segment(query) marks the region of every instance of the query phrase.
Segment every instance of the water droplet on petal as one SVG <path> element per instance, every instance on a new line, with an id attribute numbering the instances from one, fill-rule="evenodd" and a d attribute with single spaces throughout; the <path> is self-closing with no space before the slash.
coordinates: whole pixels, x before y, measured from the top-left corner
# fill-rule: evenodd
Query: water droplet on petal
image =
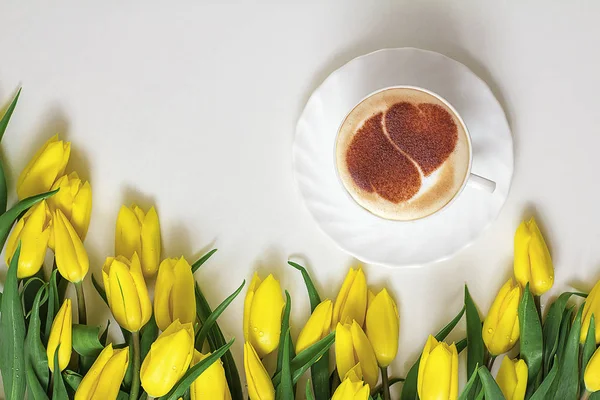
<path id="1" fill-rule="evenodd" d="M 253 331 L 256 332 L 258 331 L 258 328 L 257 327 L 253 327 Z"/>
<path id="2" fill-rule="evenodd" d="M 488 331 L 489 334 L 493 333 L 493 329 L 491 328 L 489 328 Z"/>
<path id="3" fill-rule="evenodd" d="M 259 332 L 259 336 L 262 337 L 264 336 L 264 332 L 260 331 L 262 332 Z"/>

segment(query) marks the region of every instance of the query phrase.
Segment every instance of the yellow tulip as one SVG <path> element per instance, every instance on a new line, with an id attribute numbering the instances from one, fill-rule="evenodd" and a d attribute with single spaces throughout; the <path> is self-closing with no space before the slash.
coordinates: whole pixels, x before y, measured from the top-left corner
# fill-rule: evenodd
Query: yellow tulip
<path id="1" fill-rule="evenodd" d="M 275 390 L 270 377 L 260 359 L 258 354 L 250 342 L 246 342 L 244 345 L 244 367 L 248 389 L 248 393 L 250 400 L 275 400 Z"/>
<path id="2" fill-rule="evenodd" d="M 51 189 L 61 189 L 48 199 L 48 205 L 51 211 L 55 213 L 55 210 L 60 209 L 71 223 L 73 227 L 82 241 L 85 239 L 88 229 L 91 215 L 92 205 L 92 196 L 90 183 L 81 180 L 76 172 L 72 172 L 71 174 L 60 177 L 54 184 Z"/>
<path id="3" fill-rule="evenodd" d="M 59 208 L 54 214 L 53 225 L 55 248 L 55 258 L 57 267 L 61 275 L 66 279 L 75 283 L 83 280 L 89 269 L 89 261 L 87 253 L 80 238 L 69 221 Z"/>
<path id="4" fill-rule="evenodd" d="M 371 388 L 376 386 L 379 376 L 379 370 L 375 353 L 371 344 L 363 330 L 357 322 L 353 321 L 351 325 L 338 323 L 336 328 L 335 337 L 335 344 L 336 364 L 340 378 L 343 378 L 356 364 L 360 363 L 363 379 Z"/>
<path id="5" fill-rule="evenodd" d="M 115 319 L 121 327 L 131 332 L 137 332 L 148 322 L 152 314 L 152 306 L 144 278 L 142 273 L 138 254 L 134 253 L 132 259 L 129 260 L 122 256 L 107 258 L 102 270 L 103 279 L 106 293 L 109 305 Z"/>
<path id="6" fill-rule="evenodd" d="M 70 143 L 58 139 L 58 134 L 49 139 L 30 161 L 20 175 L 17 182 L 17 190 L 18 198 L 21 199 L 49 191 L 56 179 L 63 174 L 69 159 L 70 153 Z"/>
<path id="7" fill-rule="evenodd" d="M 592 392 L 600 391 L 600 348 L 597 349 L 588 363 L 584 375 L 584 380 L 587 391 Z"/>
<path id="8" fill-rule="evenodd" d="M 21 243 L 21 250 L 18 264 L 17 277 L 21 279 L 35 275 L 41 268 L 43 264 L 52 228 L 51 226 L 52 218 L 45 200 L 43 200 L 28 210 L 15 226 L 8 239 L 5 252 L 6 262 L 9 265 L 15 251 L 20 240 Z"/>
<path id="9" fill-rule="evenodd" d="M 281 330 L 282 312 L 285 305 L 279 282 L 271 274 L 262 282 L 256 273 L 255 273 L 247 293 L 244 305 L 244 336 L 246 341 L 250 342 L 257 353 L 261 358 L 269 354 L 273 351 L 278 348 Z"/>
<path id="10" fill-rule="evenodd" d="M 600 344 L 600 281 L 598 281 L 589 294 L 585 301 L 582 317 L 581 343 L 584 343 L 587 337 L 592 315 L 594 315 L 595 325 L 595 336 L 596 344 Z"/>
<path id="11" fill-rule="evenodd" d="M 552 260 L 547 246 L 533 216 L 529 221 L 523 221 L 519 226 L 516 232 L 514 240 L 514 275 L 523 288 L 529 282 L 531 292 L 535 295 L 541 295 L 546 292 L 553 286 L 554 280 L 554 270 Z"/>
<path id="12" fill-rule="evenodd" d="M 60 345 L 58 356 L 58 364 L 61 371 L 63 371 L 67 366 L 70 360 L 72 351 L 72 305 L 70 299 L 66 299 L 56 315 L 52 324 L 47 346 L 47 351 L 48 365 L 51 371 L 54 372 L 54 356 L 57 348 Z"/>
<path id="13" fill-rule="evenodd" d="M 117 349 L 113 349 L 112 344 L 108 344 L 102 351 L 90 369 L 84 377 L 78 387 L 75 394 L 75 400 L 95 400 L 116 399 L 118 395 L 120 386 L 127 370 L 129 359 L 129 348 Z"/>
<path id="14" fill-rule="evenodd" d="M 497 375 L 496 380 L 506 400 L 524 400 L 527 386 L 528 374 L 528 367 L 524 360 L 511 360 L 509 357 L 505 356 L 502 361 L 500 368 Z"/>
<path id="15" fill-rule="evenodd" d="M 385 367 L 389 366 L 396 356 L 398 348 L 399 334 L 399 315 L 397 307 L 394 301 L 389 294 L 386 289 L 382 289 L 370 303 L 366 316 L 366 333 L 373 347 L 378 363 L 381 367 Z"/>
<path id="16" fill-rule="evenodd" d="M 121 255 L 130 258 L 135 251 L 140 256 L 143 273 L 145 277 L 153 276 L 157 271 L 159 266 L 161 251 L 161 240 L 159 220 L 154 206 L 146 213 L 138 206 L 132 204 L 132 208 L 122 206 L 119 212 L 116 225 L 115 242 L 115 249 L 116 255 Z"/>
<path id="17" fill-rule="evenodd" d="M 361 268 L 355 271 L 351 268 L 346 277 L 335 301 L 333 312 L 333 323 L 337 324 L 338 322 L 343 324 L 350 323 L 354 320 L 362 327 L 365 319 L 368 296 L 367 291 L 366 278 Z"/>
<path id="18" fill-rule="evenodd" d="M 224 369 L 220 360 L 217 360 L 206 369 L 191 385 L 190 390 L 191 400 L 201 400 L 205 399 L 224 400 L 231 400 L 231 395 L 227 383 Z M 192 365 L 193 366 L 209 356 L 211 354 L 209 353 L 205 355 L 195 350 Z"/>
<path id="19" fill-rule="evenodd" d="M 454 343 L 449 346 L 443 342 L 438 342 L 434 337 L 430 335 L 427 341 L 421 356 L 418 374 L 418 380 L 417 387 L 420 400 L 455 400 L 458 396 L 458 356 L 457 349 Z"/>
<path id="20" fill-rule="evenodd" d="M 172 258 L 163 260 L 160 265 L 156 282 L 154 296 L 154 312 L 157 325 L 161 330 L 165 330 L 174 320 L 179 319 L 181 323 L 191 323 L 195 321 L 196 313 L 195 307 L 191 306 L 195 304 L 195 283 L 191 267 L 184 257 L 178 259 Z"/>
<path id="21" fill-rule="evenodd" d="M 296 345 L 296 353 L 300 353 L 300 352 L 314 344 L 328 335 L 331 327 L 332 313 L 333 306 L 331 300 L 323 300 L 315 309 L 309 318 L 306 324 L 302 329 L 298 337 Z"/>
<path id="22" fill-rule="evenodd" d="M 194 331 L 191 323 L 181 324 L 177 319 L 162 333 L 158 337 L 152 345 L 148 354 L 141 365 L 140 373 L 141 385 L 150 396 L 159 397 L 168 393 L 187 371 L 191 363 L 194 352 Z"/>
<path id="23" fill-rule="evenodd" d="M 511 349 L 519 338 L 520 333 L 519 329 L 518 310 L 519 303 L 522 295 L 522 289 L 511 277 L 502 287 L 496 297 L 484 321 L 482 332 L 484 342 L 492 356 L 505 353 Z"/>
<path id="24" fill-rule="evenodd" d="M 346 376 L 340 385 L 336 390 L 333 395 L 332 400 L 368 400 L 370 393 L 370 387 L 368 384 L 364 384 L 352 369 Z"/>

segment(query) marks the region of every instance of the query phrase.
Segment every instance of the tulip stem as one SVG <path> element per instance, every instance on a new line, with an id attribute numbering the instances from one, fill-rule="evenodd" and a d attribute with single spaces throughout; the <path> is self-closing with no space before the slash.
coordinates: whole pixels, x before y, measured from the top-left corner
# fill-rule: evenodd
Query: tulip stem
<path id="1" fill-rule="evenodd" d="M 590 392 L 586 390 L 585 390 L 581 398 L 581 400 L 588 400 L 590 396 Z"/>
<path id="2" fill-rule="evenodd" d="M 382 386 L 383 396 L 384 400 L 391 400 L 389 384 L 388 369 L 387 367 L 381 367 L 382 379 Z"/>
<path id="3" fill-rule="evenodd" d="M 140 370 L 140 341 L 139 332 L 132 332 L 132 340 L 133 362 L 133 373 L 130 394 L 130 400 L 137 400 L 139 396 L 140 382 L 140 378 L 139 374 Z"/>
<path id="4" fill-rule="evenodd" d="M 87 318 L 85 298 L 83 287 L 83 281 L 74 283 L 76 290 L 78 309 L 78 313 L 79 317 L 78 322 L 79 324 L 83 325 L 87 324 Z"/>

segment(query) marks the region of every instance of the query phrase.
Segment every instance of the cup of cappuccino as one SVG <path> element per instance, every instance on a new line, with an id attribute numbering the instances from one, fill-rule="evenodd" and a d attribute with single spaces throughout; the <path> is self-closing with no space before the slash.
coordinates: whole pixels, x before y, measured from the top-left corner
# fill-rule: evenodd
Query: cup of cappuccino
<path id="1" fill-rule="evenodd" d="M 410 221 L 428 217 L 450 206 L 468 184 L 492 193 L 495 189 L 495 182 L 471 173 L 472 157 L 472 148 L 470 135 L 466 125 L 456 110 L 442 97 L 426 89 L 410 86 L 394 86 L 377 91 L 366 97 L 349 112 L 339 127 L 335 147 L 335 162 L 338 175 L 347 192 L 363 208 L 375 215 L 389 220 Z"/>

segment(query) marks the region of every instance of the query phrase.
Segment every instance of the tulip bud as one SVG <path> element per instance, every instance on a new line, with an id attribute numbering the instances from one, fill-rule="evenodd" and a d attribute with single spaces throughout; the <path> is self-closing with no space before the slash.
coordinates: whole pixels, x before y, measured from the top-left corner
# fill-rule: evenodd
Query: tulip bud
<path id="1" fill-rule="evenodd" d="M 458 354 L 457 349 L 454 343 L 449 346 L 443 342 L 438 342 L 434 337 L 430 335 L 422 353 L 419 366 L 417 387 L 420 400 L 439 400 L 443 399 L 454 400 L 458 398 Z"/>
<path id="2" fill-rule="evenodd" d="M 398 348 L 399 334 L 399 314 L 395 302 L 388 293 L 386 289 L 382 289 L 370 303 L 366 316 L 366 334 L 373 347 L 379 366 L 384 367 L 389 366 L 396 356 Z"/>
<path id="3" fill-rule="evenodd" d="M 51 226 L 52 218 L 45 200 L 43 200 L 30 208 L 16 224 L 7 241 L 5 255 L 8 266 L 20 240 L 21 243 L 21 250 L 18 264 L 17 277 L 21 279 L 35 275 L 41 268 L 43 264 L 52 228 Z"/>
<path id="4" fill-rule="evenodd" d="M 262 283 L 257 273 L 255 273 L 247 293 L 244 305 L 244 336 L 246 341 L 250 342 L 257 353 L 261 358 L 269 354 L 273 351 L 278 348 L 281 330 L 282 312 L 285 305 L 279 282 L 270 274 Z"/>
<path id="5" fill-rule="evenodd" d="M 161 240 L 159 220 L 154 206 L 146 213 L 138 206 L 132 204 L 131 208 L 122 206 L 119 212 L 116 225 L 115 244 L 115 249 L 116 255 L 121 255 L 130 259 L 133 253 L 137 252 L 140 257 L 143 272 L 146 277 L 153 276 L 157 271 L 159 266 L 161 250 Z"/>
<path id="6" fill-rule="evenodd" d="M 157 325 L 161 330 L 165 330 L 173 321 L 179 319 L 181 323 L 192 323 L 195 321 L 196 313 L 195 307 L 189 305 L 195 304 L 195 283 L 191 267 L 184 257 L 178 259 L 171 258 L 163 260 L 159 268 L 158 275 L 155 286 L 154 299 L 154 312 Z"/>
<path id="7" fill-rule="evenodd" d="M 335 344 L 336 364 L 340 378 L 343 378 L 356 364 L 360 363 L 361 368 L 364 381 L 371 387 L 375 387 L 379 377 L 379 370 L 375 353 L 372 346 L 363 330 L 357 322 L 353 320 L 352 325 L 338 323 L 336 328 L 335 337 Z"/>
<path id="8" fill-rule="evenodd" d="M 142 364 L 140 372 L 141 385 L 150 396 L 159 397 L 168 393 L 187 371 L 191 363 L 194 352 L 194 331 L 191 323 L 181 324 L 177 319 L 162 333 L 158 337 L 152 345 L 148 354 Z"/>
<path id="9" fill-rule="evenodd" d="M 17 182 L 17 190 L 18 198 L 21 199 L 49 191 L 56 179 L 63 174 L 69 159 L 70 153 L 70 143 L 58 139 L 58 134 L 49 139 L 30 161 L 20 175 Z"/>
<path id="10" fill-rule="evenodd" d="M 75 394 L 75 400 L 92 400 L 117 399 L 120 387 L 127 370 L 129 359 L 129 348 L 117 349 L 113 349 L 112 344 L 108 344 L 102 351 L 80 383 Z"/>
<path id="11" fill-rule="evenodd" d="M 325 337 L 329 333 L 331 326 L 333 306 L 331 300 L 323 300 L 315 309 L 309 318 L 306 324 L 302 329 L 298 337 L 296 345 L 296 353 L 299 353 Z"/>
<path id="12" fill-rule="evenodd" d="M 552 260 L 548 249 L 544 239 L 533 217 L 528 222 L 523 221 L 519 226 L 516 232 L 514 242 L 514 275 L 522 287 L 529 283 L 531 292 L 535 295 L 541 295 L 546 292 L 553 286 L 554 280 L 554 272 Z"/>
<path id="13" fill-rule="evenodd" d="M 102 270 L 103 279 L 106 293 L 109 305 L 115 319 L 121 327 L 131 332 L 137 332 L 148 322 L 152 314 L 152 306 L 144 278 L 142 272 L 138 255 L 134 253 L 132 259 L 129 260 L 122 256 L 107 258 Z"/>
<path id="14" fill-rule="evenodd" d="M 275 390 L 270 377 L 251 343 L 247 342 L 244 345 L 244 367 L 248 389 L 248 393 L 250 400 L 275 400 Z"/>
<path id="15" fill-rule="evenodd" d="M 509 357 L 505 356 L 502 361 L 501 366 L 497 375 L 496 380 L 506 400 L 524 400 L 527 387 L 528 373 L 528 367 L 524 360 L 511 360 Z"/>
<path id="16" fill-rule="evenodd" d="M 518 308 L 522 294 L 522 290 L 518 283 L 511 278 L 503 285 L 493 303 L 484 321 L 483 325 L 482 334 L 484 342 L 489 351 L 493 355 L 497 355 L 505 353 L 511 349 L 519 338 L 520 333 L 519 329 Z"/>
<path id="17" fill-rule="evenodd" d="M 226 379 L 224 369 L 221 361 L 217 360 L 206 369 L 191 385 L 190 390 L 191 400 L 201 400 L 205 399 L 224 400 L 230 400 L 231 396 Z M 198 363 L 209 356 L 211 355 L 209 353 L 205 355 L 195 350 L 192 365 L 192 366 Z"/>
<path id="18" fill-rule="evenodd" d="M 582 326 L 580 339 L 582 344 L 586 341 L 587 336 L 591 321 L 592 314 L 594 315 L 595 325 L 595 338 L 596 344 L 600 344 L 600 281 L 598 281 L 593 288 L 586 299 L 584 304 L 584 308 L 582 314 Z"/>
<path id="19" fill-rule="evenodd" d="M 351 268 L 346 277 L 335 301 L 333 312 L 333 323 L 350 323 L 354 320 L 361 326 L 363 326 L 365 318 L 368 297 L 367 292 L 366 278 L 361 268 L 355 271 Z"/>
<path id="20" fill-rule="evenodd" d="M 584 381 L 587 391 L 591 392 L 595 392 L 600 391 L 600 348 L 595 351 L 592 357 L 589 361 L 585 370 L 584 377 Z"/>
<path id="21" fill-rule="evenodd" d="M 89 268 L 89 261 L 87 253 L 80 238 L 71 224 L 59 208 L 54 215 L 53 224 L 55 247 L 55 256 L 57 268 L 62 276 L 69 281 L 74 283 L 82 281 L 87 273 Z"/>
<path id="22" fill-rule="evenodd" d="M 70 360 L 72 351 L 72 307 L 70 299 L 66 299 L 56 315 L 52 324 L 48 341 L 47 348 L 48 365 L 51 371 L 54 372 L 54 356 L 57 348 L 60 345 L 58 356 L 58 364 L 61 371 L 63 371 L 67 366 Z"/>
<path id="23" fill-rule="evenodd" d="M 348 372 L 345 378 L 340 385 L 336 390 L 333 395 L 332 400 L 368 400 L 370 395 L 370 387 L 368 384 L 364 384 L 357 375 L 352 370 Z"/>
<path id="24" fill-rule="evenodd" d="M 59 208 L 70 222 L 82 241 L 85 239 L 90 221 L 92 206 L 92 197 L 90 184 L 81 180 L 75 171 L 70 174 L 61 176 L 54 184 L 51 189 L 61 189 L 47 200 L 49 208 L 53 213 Z"/>

